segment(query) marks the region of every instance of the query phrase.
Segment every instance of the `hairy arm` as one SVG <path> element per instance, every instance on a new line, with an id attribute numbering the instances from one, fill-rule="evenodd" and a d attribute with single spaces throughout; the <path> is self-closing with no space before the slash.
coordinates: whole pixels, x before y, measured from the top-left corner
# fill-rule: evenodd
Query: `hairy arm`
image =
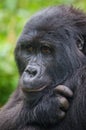
<path id="1" fill-rule="evenodd" d="M 80 129 L 81 130 L 85 130 L 86 128 L 86 67 L 81 68 L 78 72 L 79 73 L 76 73 L 71 82 L 68 83 L 72 85 L 67 85 L 69 86 L 74 85 L 71 87 L 76 87 L 72 89 L 75 89 L 74 92 L 73 100 L 70 106 L 70 108 L 66 115 L 66 116 L 62 122 L 57 126 L 58 130 L 68 129 L 69 130 L 76 130 Z"/>

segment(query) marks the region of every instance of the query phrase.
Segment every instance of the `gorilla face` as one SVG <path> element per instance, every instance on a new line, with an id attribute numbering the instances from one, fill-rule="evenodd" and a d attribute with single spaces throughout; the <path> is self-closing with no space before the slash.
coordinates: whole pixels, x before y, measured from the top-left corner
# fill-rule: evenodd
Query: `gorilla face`
<path id="1" fill-rule="evenodd" d="M 71 30 L 70 31 L 71 26 L 70 25 L 72 24 L 68 21 L 66 19 L 66 23 L 64 25 L 64 18 L 58 18 L 60 17 L 58 14 L 58 9 L 53 8 L 51 15 L 47 10 L 45 10 L 43 11 L 34 16 L 26 25 L 17 43 L 17 45 L 15 51 L 15 56 L 18 67 L 20 74 L 21 78 L 20 80 L 22 88 L 27 91 L 30 92 L 40 91 L 48 87 L 52 88 L 57 85 L 62 83 L 71 76 L 76 69 L 80 67 L 80 63 L 82 55 L 83 56 L 82 52 L 80 52 L 78 47 L 77 44 L 77 35 L 76 31 L 73 30 L 76 29 L 72 27 L 73 29 Z M 52 13 L 56 13 L 54 12 L 57 10 L 57 12 L 53 17 Z M 68 24 L 68 23 L 69 22 L 69 24 L 66 28 L 66 24 Z M 81 42 L 79 42 L 79 45 L 81 45 Z M 80 53 L 81 54 L 81 58 L 80 55 Z M 56 18 L 55 16 L 56 14 Z M 54 20 L 53 18 L 54 16 Z M 57 25 L 56 23 L 57 21 Z"/>

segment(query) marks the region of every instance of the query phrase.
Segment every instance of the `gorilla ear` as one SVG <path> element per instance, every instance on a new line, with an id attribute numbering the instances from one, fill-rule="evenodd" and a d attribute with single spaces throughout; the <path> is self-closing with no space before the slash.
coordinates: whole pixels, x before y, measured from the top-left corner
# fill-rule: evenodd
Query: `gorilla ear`
<path id="1" fill-rule="evenodd" d="M 84 46 L 85 42 L 84 44 L 84 40 L 83 37 L 80 36 L 79 35 L 76 43 L 79 50 L 83 52 Z"/>
<path id="2" fill-rule="evenodd" d="M 76 22 L 74 22 L 76 27 L 77 27 L 77 33 L 79 34 L 77 42 L 77 45 L 80 51 L 84 52 L 82 53 L 86 55 L 86 15 L 84 13 L 80 12 L 79 12 L 77 16 L 76 14 L 76 17 L 74 21 Z"/>

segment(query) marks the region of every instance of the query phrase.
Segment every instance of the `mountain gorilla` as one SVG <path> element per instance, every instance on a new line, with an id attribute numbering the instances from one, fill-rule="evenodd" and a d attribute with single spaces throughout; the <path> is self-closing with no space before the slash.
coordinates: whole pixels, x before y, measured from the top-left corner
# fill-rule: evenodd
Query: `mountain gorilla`
<path id="1" fill-rule="evenodd" d="M 19 70 L 20 76 L 19 84 L 16 90 L 6 105 L 1 109 L 0 116 L 0 130 L 79 130 L 86 130 L 86 66 L 85 68 L 86 62 L 86 15 L 81 11 L 72 7 L 62 6 L 57 7 L 50 7 L 45 9 L 33 16 L 25 26 L 23 31 L 17 43 L 15 50 L 15 57 L 17 64 Z"/>

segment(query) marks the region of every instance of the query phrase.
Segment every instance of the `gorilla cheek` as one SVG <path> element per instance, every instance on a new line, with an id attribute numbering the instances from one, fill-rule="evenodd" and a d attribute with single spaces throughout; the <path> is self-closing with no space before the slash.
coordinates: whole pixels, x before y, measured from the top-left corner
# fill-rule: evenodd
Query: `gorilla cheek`
<path id="1" fill-rule="evenodd" d="M 51 78 L 52 82 L 52 87 L 54 87 L 60 84 L 61 83 L 63 83 L 67 78 L 70 72 L 68 72 L 69 68 L 66 68 L 64 64 L 58 64 L 60 63 L 57 64 L 52 66 L 48 68 L 47 67 L 48 74 Z M 53 69 L 48 69 L 51 68 Z"/>

